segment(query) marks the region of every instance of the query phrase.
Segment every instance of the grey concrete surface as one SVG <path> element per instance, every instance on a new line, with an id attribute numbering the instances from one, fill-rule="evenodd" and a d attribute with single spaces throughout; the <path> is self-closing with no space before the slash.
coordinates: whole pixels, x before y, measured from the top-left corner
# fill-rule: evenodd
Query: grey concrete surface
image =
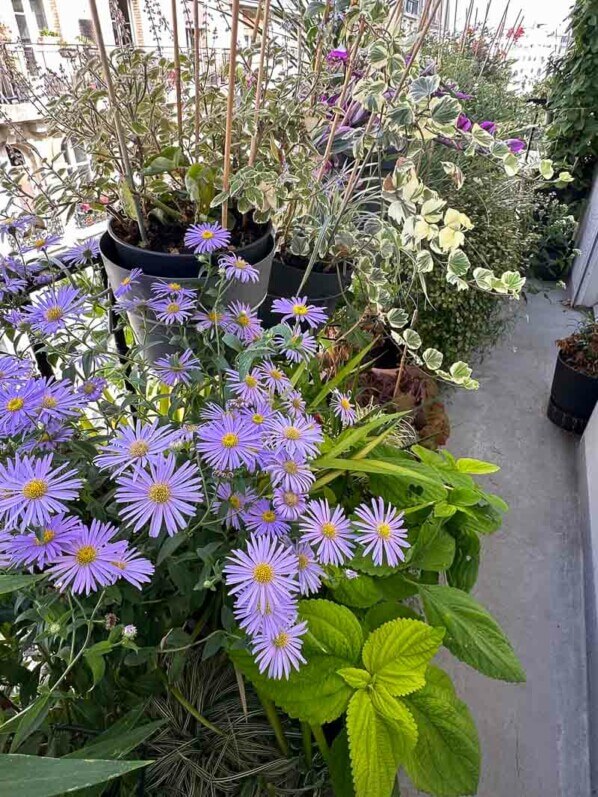
<path id="1" fill-rule="evenodd" d="M 448 400 L 452 431 L 448 447 L 455 455 L 476 457 L 500 464 L 502 471 L 483 478 L 488 487 L 505 498 L 511 507 L 502 529 L 484 542 L 482 565 L 473 595 L 491 611 L 510 638 L 527 671 L 527 684 L 516 685 L 490 680 L 444 653 L 442 662 L 452 676 L 458 692 L 471 708 L 479 731 L 483 757 L 479 797 L 589 797 L 590 792 L 582 544 L 576 467 L 578 439 L 556 427 L 544 416 L 555 362 L 555 340 L 574 330 L 580 315 L 562 305 L 563 292 L 554 289 L 531 294 L 516 308 L 513 328 L 475 369 L 481 388 L 476 392 L 454 392 Z M 413 797 L 414 791 L 404 783 L 401 794 Z"/>

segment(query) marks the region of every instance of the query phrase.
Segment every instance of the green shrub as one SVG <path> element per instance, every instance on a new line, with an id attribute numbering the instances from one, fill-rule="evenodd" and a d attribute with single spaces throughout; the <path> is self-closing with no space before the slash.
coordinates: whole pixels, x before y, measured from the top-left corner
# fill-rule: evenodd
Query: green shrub
<path id="1" fill-rule="evenodd" d="M 556 280 L 564 279 L 568 275 L 578 251 L 574 246 L 577 224 L 567 205 L 561 202 L 554 193 L 548 194 L 538 192 L 535 198 L 535 205 L 532 217 L 532 229 L 528 239 L 530 247 L 530 257 L 529 268 L 530 274 L 541 279 Z"/>

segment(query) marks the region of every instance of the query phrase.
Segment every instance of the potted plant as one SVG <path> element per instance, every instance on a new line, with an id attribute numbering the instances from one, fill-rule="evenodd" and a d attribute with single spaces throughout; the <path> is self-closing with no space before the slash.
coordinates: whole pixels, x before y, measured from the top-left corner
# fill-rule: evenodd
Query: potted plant
<path id="1" fill-rule="evenodd" d="M 38 40 L 40 44 L 57 44 L 60 37 L 58 33 L 47 28 L 43 28 L 39 30 L 39 38 Z"/>
<path id="2" fill-rule="evenodd" d="M 579 434 L 583 432 L 598 400 L 598 323 L 592 321 L 585 324 L 576 332 L 563 339 L 557 341 L 558 353 L 547 412 L 549 419 L 562 428 Z"/>

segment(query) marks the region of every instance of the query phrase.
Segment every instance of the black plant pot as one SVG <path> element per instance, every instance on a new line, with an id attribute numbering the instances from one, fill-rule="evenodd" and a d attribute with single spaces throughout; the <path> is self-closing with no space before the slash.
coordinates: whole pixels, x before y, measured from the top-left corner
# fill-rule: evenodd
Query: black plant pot
<path id="1" fill-rule="evenodd" d="M 262 306 L 259 314 L 264 326 L 268 328 L 280 323 L 280 316 L 271 313 L 270 309 L 273 300 L 279 298 L 290 298 L 299 294 L 308 297 L 310 303 L 323 308 L 329 316 L 334 311 L 343 292 L 350 282 L 351 274 L 350 269 L 340 273 L 336 269 L 328 272 L 312 270 L 304 286 L 299 291 L 305 272 L 305 267 L 284 262 L 280 258 L 275 258 L 272 264 L 269 283 L 267 300 Z"/>
<path id="2" fill-rule="evenodd" d="M 563 360 L 560 351 L 556 363 L 547 414 L 548 418 L 554 423 L 565 430 L 581 434 L 584 430 L 591 416 L 598 399 L 598 378 L 586 374 L 574 369 Z"/>
<path id="3" fill-rule="evenodd" d="M 182 329 L 180 325 L 165 325 L 154 320 L 141 309 L 126 313 L 138 343 L 142 346 L 145 359 L 152 364 L 157 359 L 181 350 L 181 346 L 172 342 L 174 337 L 180 336 Z M 251 263 L 259 270 L 260 278 L 256 283 L 232 281 L 222 295 L 222 304 L 228 304 L 234 301 L 241 301 L 255 308 L 265 300 L 274 253 L 274 237 L 270 235 L 266 256 L 260 261 Z M 129 276 L 130 269 L 122 266 L 114 239 L 107 232 L 100 238 L 100 251 L 110 286 L 114 293 L 124 280 Z M 151 290 L 152 284 L 156 282 L 157 275 L 144 273 L 131 286 L 126 298 L 135 298 L 144 302 L 155 297 Z M 195 278 L 174 277 L 183 288 L 206 289 L 212 286 L 212 282 Z M 162 279 L 172 279 L 172 274 L 162 274 Z M 194 256 L 196 276 L 198 270 L 197 261 Z"/>
<path id="4" fill-rule="evenodd" d="M 196 255 L 192 253 L 169 253 L 152 251 L 125 242 L 115 233 L 112 218 L 108 225 L 107 231 L 117 251 L 118 262 L 121 267 L 126 269 L 141 268 L 145 274 L 170 280 L 188 279 L 196 277 L 198 272 L 198 263 Z M 246 246 L 237 248 L 235 253 L 253 265 L 262 262 L 269 254 L 273 256 L 272 241 L 272 225 L 264 225 L 265 230 L 262 236 Z"/>

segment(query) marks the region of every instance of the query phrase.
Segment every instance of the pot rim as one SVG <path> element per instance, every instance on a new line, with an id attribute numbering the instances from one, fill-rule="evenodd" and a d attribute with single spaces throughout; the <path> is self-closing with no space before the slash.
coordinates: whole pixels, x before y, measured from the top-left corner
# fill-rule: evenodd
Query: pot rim
<path id="1" fill-rule="evenodd" d="M 591 381 L 598 381 L 598 375 L 594 376 L 583 371 L 575 369 L 568 363 L 564 360 L 562 354 L 562 352 L 559 348 L 557 358 L 563 366 L 568 370 Z"/>

